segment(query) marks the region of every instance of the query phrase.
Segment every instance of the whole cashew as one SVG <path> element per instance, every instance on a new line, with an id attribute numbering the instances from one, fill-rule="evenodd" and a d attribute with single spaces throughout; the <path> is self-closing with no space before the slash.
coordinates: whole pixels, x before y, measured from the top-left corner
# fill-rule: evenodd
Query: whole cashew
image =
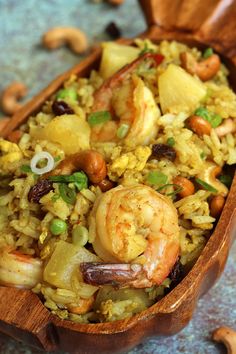
<path id="1" fill-rule="evenodd" d="M 225 327 L 221 327 L 215 330 L 212 335 L 212 339 L 217 342 L 223 342 L 225 345 L 227 349 L 227 354 L 236 354 L 236 331 L 228 327 L 224 326 Z"/>
<path id="2" fill-rule="evenodd" d="M 234 133 L 236 130 L 236 123 L 234 119 L 228 118 L 223 121 L 223 123 L 216 128 L 215 127 L 215 131 L 218 137 L 222 137 L 230 133 Z"/>
<path id="3" fill-rule="evenodd" d="M 69 156 L 59 163 L 57 167 L 53 171 L 49 173 L 44 175 L 43 178 L 46 178 L 50 176 L 61 175 L 68 175 L 78 170 L 82 170 L 86 173 L 88 177 L 91 182 L 97 184 L 104 180 L 107 174 L 106 162 L 101 154 L 96 151 L 92 150 L 86 150 Z"/>
<path id="4" fill-rule="evenodd" d="M 0 120 L 0 132 L 3 130 L 10 120 L 10 118 L 6 117 L 2 118 Z"/>
<path id="5" fill-rule="evenodd" d="M 180 54 L 181 66 L 188 72 L 193 75 L 196 74 L 202 81 L 206 81 L 209 80 L 214 77 L 220 68 L 221 62 L 219 57 L 216 53 L 207 58 L 199 62 L 198 63 L 192 54 L 187 52 L 184 52 Z"/>
<path id="6" fill-rule="evenodd" d="M 49 49 L 55 49 L 62 46 L 62 45 L 67 44 L 72 50 L 73 51 L 78 54 L 85 52 L 88 48 L 88 41 L 86 36 L 80 29 L 71 27 L 56 27 L 51 29 L 49 29 L 43 36 L 43 40 L 42 38 L 43 44 L 44 46 Z"/>
<path id="7" fill-rule="evenodd" d="M 23 97 L 27 94 L 27 90 L 26 86 L 22 83 L 18 82 L 14 82 L 11 84 L 3 91 L 1 101 L 2 108 L 5 113 L 11 115 L 13 114 L 23 106 L 17 102 L 18 100 L 19 99 Z"/>
<path id="8" fill-rule="evenodd" d="M 215 163 L 207 161 L 205 164 L 204 169 L 203 167 L 202 171 L 196 176 L 200 179 L 209 184 L 217 190 L 218 194 L 224 197 L 228 194 L 228 188 L 216 178 L 221 172 L 221 167 L 216 165 Z"/>

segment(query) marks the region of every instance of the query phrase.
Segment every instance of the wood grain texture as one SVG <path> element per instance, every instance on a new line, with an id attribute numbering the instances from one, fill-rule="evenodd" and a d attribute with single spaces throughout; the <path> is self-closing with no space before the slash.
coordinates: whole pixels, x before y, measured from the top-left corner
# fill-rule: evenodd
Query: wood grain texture
<path id="1" fill-rule="evenodd" d="M 92 324 L 78 324 L 59 319 L 48 311 L 37 296 L 28 290 L 0 287 L 0 330 L 9 335 L 45 350 L 63 350 L 75 353 L 117 353 L 126 351 L 138 344 L 145 338 L 154 335 L 170 335 L 178 332 L 187 324 L 192 317 L 198 298 L 208 290 L 215 282 L 223 271 L 230 247 L 236 232 L 236 177 L 235 177 L 223 211 L 219 221 L 205 248 L 194 266 L 188 274 L 175 289 L 153 306 L 145 311 L 130 318 L 112 323 Z M 179 30 L 178 25 L 166 28 L 154 25 L 143 35 L 157 42 L 164 39 L 179 40 L 191 45 L 202 47 L 211 46 L 225 56 L 231 70 L 232 85 L 236 90 L 236 59 L 231 31 L 235 32 L 235 27 L 233 23 L 227 25 L 228 30 L 224 30 L 219 33 L 221 40 L 217 40 L 216 33 L 213 27 L 219 25 L 219 21 L 224 23 L 220 8 L 222 1 L 210 1 L 213 10 L 214 18 L 210 20 L 210 15 L 200 30 L 194 31 Z M 44 90 L 18 112 L 1 134 L 5 137 L 40 109 L 42 103 L 52 95 L 72 73 L 81 76 L 87 75 L 91 68 L 97 66 L 101 51 L 97 48 L 86 60 L 55 80 Z M 151 24 L 156 23 L 156 8 L 148 7 L 145 10 Z M 232 22 L 236 2 L 232 2 L 225 10 Z M 184 13 L 176 17 L 178 23 L 185 23 Z M 139 1 L 153 6 L 160 1 Z M 168 12 L 168 6 L 164 5 L 161 11 Z M 187 2 L 183 1 L 180 6 L 188 7 Z M 192 9 L 188 11 L 190 17 L 194 17 Z M 173 17 L 177 10 L 175 6 L 175 12 L 171 12 Z M 126 43 L 132 43 L 128 40 L 122 41 Z M 165 19 L 165 13 L 160 18 Z M 227 31 L 230 31 L 229 37 L 227 37 Z M 193 2 L 198 5 L 198 0 Z M 166 4 L 168 0 L 161 2 Z"/>

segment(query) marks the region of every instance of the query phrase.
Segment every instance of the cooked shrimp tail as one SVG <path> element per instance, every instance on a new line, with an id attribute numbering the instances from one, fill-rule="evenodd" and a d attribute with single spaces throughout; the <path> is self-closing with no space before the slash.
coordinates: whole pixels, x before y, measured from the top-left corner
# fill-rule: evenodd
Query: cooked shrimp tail
<path id="1" fill-rule="evenodd" d="M 126 286 L 132 284 L 142 273 L 143 269 L 142 265 L 136 264 L 121 264 L 99 263 L 80 263 L 80 269 L 84 280 L 87 284 L 94 285 L 111 285 L 120 287 L 125 285 Z"/>
<path id="2" fill-rule="evenodd" d="M 133 73 L 138 66 L 144 61 L 150 59 L 154 67 L 158 66 L 162 62 L 165 57 L 160 54 L 146 53 L 135 60 L 129 64 L 128 64 L 122 68 L 117 72 L 105 81 L 99 89 L 95 92 L 94 97 L 94 104 L 92 110 L 93 112 L 98 111 L 107 110 L 111 110 L 111 101 L 113 90 L 121 85 L 124 80 L 128 75 Z"/>

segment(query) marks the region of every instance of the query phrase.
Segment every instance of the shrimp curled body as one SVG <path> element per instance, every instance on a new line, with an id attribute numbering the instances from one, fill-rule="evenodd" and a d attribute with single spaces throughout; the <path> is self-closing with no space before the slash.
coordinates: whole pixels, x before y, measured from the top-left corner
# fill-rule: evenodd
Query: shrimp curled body
<path id="1" fill-rule="evenodd" d="M 144 82 L 137 74 L 137 68 L 144 61 L 148 60 L 151 65 L 157 66 L 164 58 L 160 55 L 156 55 L 147 53 L 126 66 L 104 82 L 102 86 L 94 93 L 94 104 L 92 108 L 92 112 L 109 111 L 113 119 L 101 124 L 95 125 L 91 131 L 91 140 L 94 142 L 117 141 L 121 140 L 125 144 L 148 144 L 152 138 L 156 135 L 158 128 L 157 121 L 160 116 L 160 111 L 149 88 L 145 86 Z M 127 132 L 123 136 L 119 136 L 118 131 L 124 124 L 127 128 Z"/>
<path id="2" fill-rule="evenodd" d="M 161 284 L 169 274 L 179 255 L 180 244 L 179 243 L 179 230 L 177 212 L 169 198 L 158 193 L 148 186 L 140 185 L 125 187 L 119 186 L 110 190 L 99 197 L 94 206 L 90 218 L 90 237 L 95 251 L 98 255 L 105 263 L 81 263 L 81 269 L 85 282 L 95 285 L 111 284 L 118 286 L 129 286 L 137 288 L 143 288 Z"/>
<path id="3" fill-rule="evenodd" d="M 0 260 L 0 284 L 2 285 L 20 288 L 27 289 L 31 289 L 38 283 L 42 280 L 42 261 L 39 259 L 22 253 L 18 251 L 11 251 L 6 249 L 1 251 Z"/>

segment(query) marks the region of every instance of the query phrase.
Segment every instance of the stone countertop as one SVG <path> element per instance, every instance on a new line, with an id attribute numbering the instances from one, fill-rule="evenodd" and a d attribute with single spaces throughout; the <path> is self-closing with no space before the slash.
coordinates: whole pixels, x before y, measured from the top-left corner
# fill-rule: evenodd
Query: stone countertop
<path id="1" fill-rule="evenodd" d="M 113 7 L 105 3 L 86 0 L 72 0 L 68 1 L 60 0 L 43 0 L 39 1 L 33 0 L 0 0 L 0 91 L 12 81 L 20 81 L 25 83 L 29 89 L 28 99 L 37 93 L 55 77 L 81 60 L 84 56 L 76 56 L 67 48 L 63 48 L 50 52 L 43 49 L 40 43 L 42 34 L 46 32 L 48 28 L 56 26 L 72 26 L 79 27 L 87 33 L 92 44 L 101 40 L 109 39 L 103 30 L 110 21 L 115 21 L 121 29 L 124 37 L 132 37 L 143 31 L 146 26 L 140 9 L 135 0 L 126 0 L 125 4 L 118 8 Z M 198 354 L 213 354 L 225 353 L 224 347 L 211 341 L 211 332 L 219 326 L 226 325 L 236 328 L 236 242 L 233 247 L 223 275 L 218 283 L 200 300 L 194 317 L 188 326 L 178 334 L 171 337 L 158 339 L 154 338 L 134 348 L 129 354 L 154 354 L 158 353 L 173 354 L 191 353 Z M 8 354 L 13 353 L 31 354 L 42 353 L 5 336 L 0 333 L 0 353 Z"/>

